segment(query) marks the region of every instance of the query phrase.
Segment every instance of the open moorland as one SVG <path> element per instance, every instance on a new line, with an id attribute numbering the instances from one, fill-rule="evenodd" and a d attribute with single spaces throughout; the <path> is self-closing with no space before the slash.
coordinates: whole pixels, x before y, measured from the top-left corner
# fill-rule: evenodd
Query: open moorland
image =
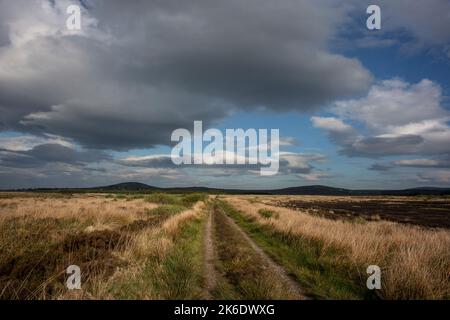
<path id="1" fill-rule="evenodd" d="M 272 205 L 289 208 L 296 210 L 309 212 L 309 214 L 321 216 L 331 219 L 343 219 L 352 220 L 360 218 L 370 221 L 382 219 L 401 223 L 405 223 L 429 227 L 446 228 L 450 228 L 450 197 L 420 196 L 413 197 L 397 196 L 366 196 L 362 197 L 358 196 L 351 197 L 347 196 L 287 196 L 267 198 L 264 202 Z"/>
<path id="2" fill-rule="evenodd" d="M 159 193 L 109 193 L 81 194 L 0 192 L 0 299 L 450 299 L 450 244 L 449 217 L 450 199 L 445 197 L 392 197 L 382 196 L 346 197 L 324 196 L 213 195 L 190 193 L 179 194 Z M 381 290 L 369 290 L 366 286 L 368 265 L 378 265 L 381 269 Z M 81 290 L 69 290 L 66 286 L 68 265 L 78 265 L 81 270 Z"/>

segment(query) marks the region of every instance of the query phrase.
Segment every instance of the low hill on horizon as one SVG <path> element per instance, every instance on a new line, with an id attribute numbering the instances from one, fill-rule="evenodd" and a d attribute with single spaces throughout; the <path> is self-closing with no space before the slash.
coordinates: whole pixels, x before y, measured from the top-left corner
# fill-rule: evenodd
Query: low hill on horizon
<path id="1" fill-rule="evenodd" d="M 339 188 L 321 185 L 311 185 L 276 189 L 258 190 L 236 189 L 227 189 L 203 187 L 174 187 L 164 188 L 153 186 L 138 182 L 126 182 L 105 186 L 86 188 L 39 188 L 31 189 L 9 190 L 10 191 L 57 191 L 78 192 L 82 191 L 103 192 L 101 191 L 110 192 L 114 191 L 137 192 L 141 191 L 148 192 L 158 191 L 165 192 L 204 192 L 217 193 L 240 194 L 256 194 L 279 195 L 332 195 L 339 196 L 362 195 L 450 195 L 450 188 L 430 187 L 420 187 L 396 190 L 366 189 L 368 190 L 358 189 L 353 189 Z"/>

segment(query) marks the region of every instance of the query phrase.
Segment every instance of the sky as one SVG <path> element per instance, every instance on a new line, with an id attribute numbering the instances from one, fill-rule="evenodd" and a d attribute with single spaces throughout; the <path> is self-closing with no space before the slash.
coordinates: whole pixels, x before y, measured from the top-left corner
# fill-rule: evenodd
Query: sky
<path id="1" fill-rule="evenodd" d="M 90 187 L 133 181 L 161 187 L 200 186 L 223 188 L 268 189 L 317 184 L 356 189 L 399 189 L 422 186 L 450 187 L 450 0 L 388 0 L 384 1 L 346 0 L 282 0 L 278 1 L 250 0 L 117 1 L 113 0 L 0 0 L 0 189 L 48 187 Z M 253 166 L 221 165 L 175 165 L 169 158 L 176 142 L 171 141 L 171 134 L 177 127 L 193 131 L 194 121 L 202 121 L 204 129 L 280 129 L 279 174 L 263 177 Z M 366 9 L 372 3 L 381 8 L 381 30 L 368 30 Z M 67 7 L 74 4 L 81 8 L 81 30 L 67 28 Z"/>

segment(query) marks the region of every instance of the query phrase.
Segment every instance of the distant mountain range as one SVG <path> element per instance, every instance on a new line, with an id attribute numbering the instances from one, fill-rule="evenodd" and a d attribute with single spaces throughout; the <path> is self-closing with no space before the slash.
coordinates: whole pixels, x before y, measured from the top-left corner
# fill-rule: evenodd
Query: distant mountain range
<path id="1" fill-rule="evenodd" d="M 104 192 L 120 191 L 125 192 L 150 192 L 154 191 L 169 192 L 203 192 L 216 193 L 239 194 L 257 194 L 280 195 L 334 195 L 338 196 L 359 195 L 450 195 L 450 188 L 426 187 L 422 187 L 398 190 L 356 190 L 317 185 L 292 187 L 280 189 L 259 190 L 225 189 L 202 187 L 163 188 L 148 185 L 143 183 L 135 182 L 126 182 L 113 185 L 89 188 L 72 188 L 58 189 L 54 188 L 24 189 L 14 191 L 60 191 L 77 192 L 81 191 Z"/>

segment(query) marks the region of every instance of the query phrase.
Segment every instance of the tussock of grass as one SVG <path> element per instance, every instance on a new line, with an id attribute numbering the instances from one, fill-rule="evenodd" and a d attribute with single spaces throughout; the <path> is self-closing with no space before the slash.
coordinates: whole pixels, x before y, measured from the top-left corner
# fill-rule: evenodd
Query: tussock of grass
<path id="1" fill-rule="evenodd" d="M 165 216 L 174 215 L 186 210 L 186 207 L 179 205 L 165 204 L 167 205 L 161 205 L 155 208 L 149 209 L 146 210 L 146 213 L 150 215 L 158 215 Z"/>
<path id="2" fill-rule="evenodd" d="M 181 228 L 178 235 L 174 239 L 174 245 L 173 250 L 162 262 L 159 287 L 161 296 L 165 299 L 195 299 L 201 297 L 203 280 L 202 273 L 202 262 L 201 257 L 202 255 L 201 232 L 203 228 L 204 219 L 198 219 L 189 222 Z"/>
<path id="3" fill-rule="evenodd" d="M 190 207 L 199 201 L 206 201 L 207 197 L 207 195 L 203 194 L 193 193 L 191 194 L 185 194 L 181 197 L 181 201 L 184 206 Z"/>
<path id="4" fill-rule="evenodd" d="M 188 208 L 192 207 L 195 203 L 199 201 L 203 201 L 206 199 L 206 195 L 202 194 L 178 194 L 158 193 L 155 193 L 145 196 L 145 200 L 149 202 L 154 203 L 168 205 L 173 205 L 184 206 Z"/>
<path id="5" fill-rule="evenodd" d="M 259 209 L 258 212 L 261 216 L 268 219 L 269 218 L 273 218 L 277 219 L 279 216 L 275 211 L 263 208 L 264 209 Z"/>
<path id="6" fill-rule="evenodd" d="M 181 200 L 179 196 L 171 194 L 161 193 L 154 193 L 149 195 L 145 196 L 145 200 L 152 203 L 162 204 L 173 205 L 182 205 Z"/>

